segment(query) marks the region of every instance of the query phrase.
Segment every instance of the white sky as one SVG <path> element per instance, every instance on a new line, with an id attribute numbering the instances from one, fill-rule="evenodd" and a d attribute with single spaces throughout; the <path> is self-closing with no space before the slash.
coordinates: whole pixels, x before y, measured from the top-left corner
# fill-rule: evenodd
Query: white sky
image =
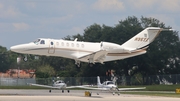
<path id="1" fill-rule="evenodd" d="M 8 49 L 13 45 L 15 45 L 23 43 L 27 43 L 35 40 L 38 38 L 51 38 L 60 39 L 65 37 L 69 35 L 83 34 L 85 28 L 95 23 L 102 25 L 103 24 L 114 27 L 119 22 L 117 21 L 123 20 L 129 16 L 135 16 L 139 18 L 142 16 L 147 17 L 152 17 L 157 19 L 166 24 L 166 26 L 170 26 L 179 31 L 180 29 L 180 0 L 0 0 L 0 45 L 5 47 Z"/>

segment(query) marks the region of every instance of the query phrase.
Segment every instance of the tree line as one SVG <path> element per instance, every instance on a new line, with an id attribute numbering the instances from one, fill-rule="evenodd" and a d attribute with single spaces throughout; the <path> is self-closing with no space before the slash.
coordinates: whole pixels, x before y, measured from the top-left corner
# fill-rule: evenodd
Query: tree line
<path id="1" fill-rule="evenodd" d="M 86 63 L 81 62 L 81 67 L 76 67 L 74 60 L 58 57 L 39 56 L 37 59 L 34 55 L 28 55 L 28 62 L 21 61 L 21 63 L 17 65 L 17 57 L 22 57 L 25 55 L 12 52 L 6 49 L 6 47 L 0 46 L 0 72 L 4 72 L 9 69 L 17 68 L 18 66 L 22 69 L 36 69 L 36 76 L 42 78 L 47 78 L 53 76 L 76 77 L 91 77 L 99 75 L 100 76 L 105 76 L 108 70 L 115 70 L 115 75 L 122 76 L 132 76 L 139 75 L 144 76 L 164 74 L 180 74 L 180 43 L 179 38 L 178 31 L 164 31 L 148 46 L 147 53 L 142 55 L 121 60 L 106 62 L 104 64 L 96 63 L 91 67 Z M 138 19 L 138 18 L 134 16 L 130 16 L 123 20 L 119 21 L 119 23 L 113 26 L 102 25 L 96 24 L 91 25 L 84 29 L 84 33 L 66 37 L 63 39 L 69 40 L 73 40 L 76 38 L 81 41 L 92 42 L 99 42 L 104 41 L 111 42 L 119 44 L 122 44 L 138 33 L 144 29 L 148 27 L 152 27 L 171 28 L 171 26 L 166 26 L 165 23 L 161 22 L 157 19 L 153 18 L 142 17 Z"/>

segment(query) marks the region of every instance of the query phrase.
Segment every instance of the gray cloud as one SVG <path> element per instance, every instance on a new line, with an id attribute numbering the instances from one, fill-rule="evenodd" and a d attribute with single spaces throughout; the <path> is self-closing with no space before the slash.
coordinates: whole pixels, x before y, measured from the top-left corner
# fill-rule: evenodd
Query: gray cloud
<path id="1" fill-rule="evenodd" d="M 122 2 L 118 0 L 98 0 L 92 5 L 93 9 L 94 9 L 102 11 L 119 11 L 120 9 L 120 11 L 125 9 L 124 6 L 123 2 Z"/>

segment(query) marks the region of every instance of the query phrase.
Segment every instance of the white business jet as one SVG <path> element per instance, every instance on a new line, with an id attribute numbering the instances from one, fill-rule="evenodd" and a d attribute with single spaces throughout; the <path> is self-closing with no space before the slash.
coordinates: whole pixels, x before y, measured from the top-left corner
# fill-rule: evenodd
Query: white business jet
<path id="1" fill-rule="evenodd" d="M 100 78 L 101 77 L 97 76 L 97 87 L 95 87 L 91 85 L 87 86 L 88 85 L 84 86 L 77 86 L 77 88 L 81 88 L 93 90 L 108 91 L 112 92 L 112 93 L 114 96 L 116 92 L 118 95 L 120 95 L 120 91 L 133 90 L 147 89 L 145 88 L 147 87 L 143 87 L 131 88 L 118 88 L 116 84 L 115 86 L 115 81 L 104 81 L 101 85 Z M 99 93 L 96 94 L 99 95 Z"/>
<path id="2" fill-rule="evenodd" d="M 28 85 L 35 86 L 43 87 L 48 88 L 50 88 L 49 92 L 51 93 L 51 89 L 61 89 L 63 94 L 65 89 L 66 89 L 69 94 L 70 90 L 68 89 L 73 88 L 78 88 L 75 86 L 68 86 L 68 88 L 65 82 L 61 80 L 56 80 L 58 81 L 54 82 L 52 86 L 47 85 L 43 85 L 39 84 L 28 83 Z"/>
<path id="3" fill-rule="evenodd" d="M 123 44 L 121 45 L 115 43 L 105 42 L 94 43 L 92 42 L 87 42 L 77 41 L 77 38 L 73 41 L 65 40 L 59 39 L 61 40 L 53 39 L 40 38 L 35 41 L 30 43 L 17 45 L 10 47 L 11 51 L 24 54 L 44 55 L 49 56 L 55 56 L 67 58 L 74 59 L 76 65 L 80 66 L 80 62 L 87 62 L 91 64 L 97 63 L 101 63 L 103 64 L 104 62 L 118 60 L 127 58 L 143 54 L 145 54 L 149 44 L 156 38 L 163 29 L 158 27 L 148 27 Z M 27 60 L 27 58 L 24 59 Z"/>

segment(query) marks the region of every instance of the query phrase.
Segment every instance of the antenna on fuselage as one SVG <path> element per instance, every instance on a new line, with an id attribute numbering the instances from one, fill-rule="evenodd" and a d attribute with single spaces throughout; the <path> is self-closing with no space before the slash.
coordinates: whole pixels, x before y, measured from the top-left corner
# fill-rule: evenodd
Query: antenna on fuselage
<path id="1" fill-rule="evenodd" d="M 76 37 L 74 41 L 77 41 L 77 39 Z"/>

